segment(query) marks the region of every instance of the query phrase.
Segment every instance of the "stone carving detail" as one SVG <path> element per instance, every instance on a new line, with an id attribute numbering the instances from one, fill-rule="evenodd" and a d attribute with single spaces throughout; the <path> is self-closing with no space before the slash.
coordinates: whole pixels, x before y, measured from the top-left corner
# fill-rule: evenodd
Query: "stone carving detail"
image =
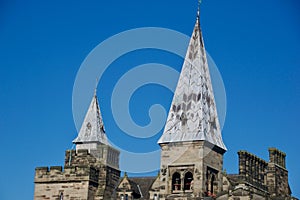
<path id="1" fill-rule="evenodd" d="M 85 137 L 89 137 L 91 135 L 91 131 L 92 127 L 90 123 L 87 123 L 86 127 L 85 136 Z"/>

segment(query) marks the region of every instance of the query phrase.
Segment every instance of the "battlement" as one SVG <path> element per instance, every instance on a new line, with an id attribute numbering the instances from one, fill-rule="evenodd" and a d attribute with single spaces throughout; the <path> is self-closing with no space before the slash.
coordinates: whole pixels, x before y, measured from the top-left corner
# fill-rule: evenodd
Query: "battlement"
<path id="1" fill-rule="evenodd" d="M 120 176 L 120 171 L 114 166 L 108 166 L 107 161 L 113 154 L 109 146 L 103 145 L 96 149 L 98 156 L 87 149 L 67 150 L 65 154 L 65 159 L 64 166 L 37 167 L 35 170 L 35 176 L 34 180 L 35 184 L 35 199 L 58 199 L 61 192 L 68 199 L 87 199 L 87 195 L 96 197 L 103 196 L 108 197 L 113 193 Z"/>
<path id="2" fill-rule="evenodd" d="M 285 169 L 286 167 L 286 155 L 285 153 L 281 151 L 276 148 L 269 148 L 269 161 L 270 163 L 274 163 L 280 166 Z"/>
<path id="3" fill-rule="evenodd" d="M 60 182 L 81 181 L 91 181 L 97 183 L 98 183 L 99 171 L 96 169 L 92 167 L 88 166 L 72 166 L 63 168 L 62 166 L 51 166 L 50 168 L 48 167 L 37 167 L 35 170 L 35 183 L 56 182 Z"/>
<path id="4" fill-rule="evenodd" d="M 259 164 L 265 165 L 269 164 L 264 160 L 262 159 L 257 156 L 256 155 L 244 150 L 242 150 L 238 152 L 238 156 L 239 154 L 240 158 L 247 157 L 249 159 L 257 161 Z"/>
<path id="5" fill-rule="evenodd" d="M 277 196 L 286 197 L 291 195 L 291 192 L 289 188 L 288 179 L 288 172 L 286 168 L 286 163 L 285 158 L 286 160 L 286 154 L 283 152 L 275 148 L 269 148 L 269 160 L 267 176 L 267 181 L 268 189 L 271 195 L 273 196 Z"/>
<path id="6" fill-rule="evenodd" d="M 266 183 L 266 173 L 268 165 L 268 163 L 264 160 L 258 157 L 257 156 L 246 151 L 240 151 L 238 152 L 239 158 L 239 174 L 242 178 L 244 180 L 263 190 L 267 190 Z"/>
<path id="7" fill-rule="evenodd" d="M 253 154 L 246 151 L 238 151 L 239 159 L 239 174 L 243 180 L 263 190 L 268 191 L 271 195 L 276 196 L 280 196 L 285 197 L 290 196 L 290 193 L 288 183 L 288 173 L 285 167 L 285 160 L 286 154 L 283 152 L 275 148 L 269 148 L 269 163 Z"/>

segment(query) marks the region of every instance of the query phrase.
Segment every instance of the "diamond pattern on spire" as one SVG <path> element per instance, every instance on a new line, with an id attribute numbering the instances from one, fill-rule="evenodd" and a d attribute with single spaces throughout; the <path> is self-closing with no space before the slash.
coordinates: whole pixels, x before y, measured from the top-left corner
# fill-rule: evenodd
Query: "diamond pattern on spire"
<path id="1" fill-rule="evenodd" d="M 212 86 L 202 35 L 200 28 L 199 18 L 198 17 L 189 44 L 184 62 L 172 103 L 168 116 L 163 134 L 157 143 L 163 143 L 200 140 L 207 141 L 225 150 L 227 150 L 223 142 L 217 112 Z"/>

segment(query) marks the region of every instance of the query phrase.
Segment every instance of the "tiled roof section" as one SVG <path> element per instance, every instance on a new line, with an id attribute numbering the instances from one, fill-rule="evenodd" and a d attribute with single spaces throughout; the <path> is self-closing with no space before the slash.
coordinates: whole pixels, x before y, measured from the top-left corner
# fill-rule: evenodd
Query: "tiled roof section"
<path id="1" fill-rule="evenodd" d="M 135 182 L 128 178 L 128 181 L 130 185 L 134 195 L 140 197 L 141 196 L 137 183 L 135 183 Z"/>
<path id="2" fill-rule="evenodd" d="M 242 179 L 242 177 L 238 174 L 227 174 L 226 176 L 230 182 L 232 186 L 233 185 L 234 186 L 238 184 Z"/>
<path id="3" fill-rule="evenodd" d="M 88 143 L 95 142 L 99 143 L 108 144 L 107 139 L 105 132 L 104 126 L 100 109 L 97 97 L 95 93 L 91 102 L 80 130 L 78 136 L 74 141 L 73 139 L 73 143 L 77 144 L 80 143 Z"/>
<path id="4" fill-rule="evenodd" d="M 118 184 L 117 191 L 121 191 L 124 190 L 124 186 L 121 184 L 125 182 L 124 181 L 129 183 L 130 187 L 130 190 L 135 199 L 136 198 L 143 200 L 149 199 L 149 192 L 151 189 L 152 185 L 157 178 L 158 177 L 133 177 L 129 178 L 126 174 L 124 177 L 119 180 Z"/>
<path id="5" fill-rule="evenodd" d="M 138 191 L 141 191 L 138 193 L 141 193 L 141 198 L 139 199 L 149 199 L 149 190 L 150 190 L 153 183 L 156 179 L 156 177 L 133 177 L 129 178 L 130 182 L 135 184 Z"/>
<path id="6" fill-rule="evenodd" d="M 164 143 L 186 141 L 205 140 L 225 150 L 227 150 L 223 142 L 217 112 L 213 91 L 206 55 L 201 29 L 200 30 L 199 16 L 197 19 L 187 51 L 182 69 L 169 113 L 163 134 L 157 143 Z"/>
<path id="7" fill-rule="evenodd" d="M 141 191 L 142 195 L 140 196 L 144 197 L 141 199 L 149 199 L 149 190 L 150 190 L 152 185 L 156 178 L 157 177 L 135 177 L 130 179 L 135 182 L 139 187 Z"/>

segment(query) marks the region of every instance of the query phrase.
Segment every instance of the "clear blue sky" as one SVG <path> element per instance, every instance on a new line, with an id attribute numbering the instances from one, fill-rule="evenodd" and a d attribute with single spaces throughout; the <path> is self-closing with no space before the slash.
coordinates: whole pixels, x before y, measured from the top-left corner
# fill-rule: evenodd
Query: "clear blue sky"
<path id="1" fill-rule="evenodd" d="M 0 1 L 0 132 L 2 140 L 0 174 L 0 199 L 5 200 L 17 199 L 28 200 L 33 198 L 34 169 L 38 166 L 63 165 L 64 151 L 72 146 L 71 142 L 77 134 L 72 115 L 72 91 L 76 74 L 83 60 L 92 49 L 102 41 L 119 32 L 134 28 L 150 26 L 170 28 L 191 35 L 195 20 L 197 0 L 181 1 L 162 0 L 144 1 L 91 1 L 87 3 L 82 1 L 22 1 L 18 0 L 8 1 Z M 201 22 L 206 48 L 216 63 L 222 75 L 226 89 L 227 99 L 227 115 L 222 137 L 229 151 L 225 154 L 224 167 L 228 173 L 238 173 L 237 150 L 245 149 L 268 161 L 268 147 L 276 147 L 287 153 L 287 166 L 289 173 L 291 189 L 295 196 L 300 197 L 300 180 L 298 148 L 299 143 L 300 83 L 300 16 L 299 12 L 300 4 L 298 0 L 254 0 L 250 1 L 232 0 L 223 1 L 211 0 L 202 0 Z M 123 57 L 112 64 L 100 81 L 98 93 L 107 133 L 122 134 L 113 121 L 110 106 L 111 89 L 123 72 L 119 65 L 124 63 L 128 66 L 150 62 L 161 62 L 170 65 L 179 70 L 183 60 L 164 52 L 154 51 L 149 53 L 134 52 Z M 152 103 L 160 103 L 168 109 L 173 94 L 162 87 L 149 85 L 137 91 L 132 98 L 132 117 L 141 125 L 148 123 L 147 111 Z M 136 140 L 122 139 L 121 145 L 129 150 L 144 152 L 158 148 L 155 141 L 159 135 L 145 144 Z"/>

